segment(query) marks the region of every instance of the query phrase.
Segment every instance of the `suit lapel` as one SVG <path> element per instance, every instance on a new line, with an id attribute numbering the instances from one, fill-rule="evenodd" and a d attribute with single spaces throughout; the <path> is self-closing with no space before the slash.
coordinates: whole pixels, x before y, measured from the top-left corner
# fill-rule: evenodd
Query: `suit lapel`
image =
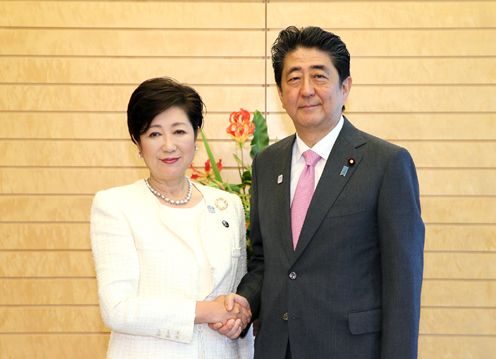
<path id="1" fill-rule="evenodd" d="M 275 167 L 275 177 L 268 180 L 274 182 L 267 188 L 272 188 L 273 191 L 269 199 L 271 201 L 270 206 L 275 206 L 274 224 L 277 229 L 281 246 L 283 248 L 289 263 L 291 263 L 294 256 L 294 252 L 291 239 L 290 204 L 290 187 L 291 173 L 292 149 L 296 136 L 294 135 L 285 139 L 279 153 L 277 153 L 277 158 L 272 161 Z"/>
<path id="2" fill-rule="evenodd" d="M 314 194 L 305 219 L 295 252 L 295 260 L 299 257 L 311 240 L 323 220 L 334 204 L 339 195 L 353 175 L 358 167 L 362 158 L 362 152 L 359 148 L 365 143 L 364 139 L 354 127 L 345 118 L 343 127 L 335 143 L 326 163 L 325 167 Z M 354 165 L 349 165 L 350 158 L 354 161 Z M 343 167 L 346 174 L 343 173 Z"/>

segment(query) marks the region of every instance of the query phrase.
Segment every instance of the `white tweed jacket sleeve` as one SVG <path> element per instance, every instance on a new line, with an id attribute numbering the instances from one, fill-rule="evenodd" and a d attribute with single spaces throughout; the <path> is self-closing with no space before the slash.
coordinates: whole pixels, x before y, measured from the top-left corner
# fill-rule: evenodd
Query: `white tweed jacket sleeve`
<path id="1" fill-rule="evenodd" d="M 129 222 L 129 206 L 133 204 L 122 200 L 122 193 L 112 189 L 97 193 L 94 199 L 91 216 L 91 235 L 92 247 L 99 287 L 99 295 L 102 318 L 107 326 L 113 330 L 122 333 L 147 336 L 152 336 L 186 343 L 191 341 L 193 333 L 195 310 L 196 302 L 194 298 L 183 295 L 179 292 L 170 291 L 166 294 L 149 295 L 139 295 L 140 276 L 149 276 L 148 282 L 159 281 L 160 276 L 150 278 L 154 273 L 140 273 L 139 257 L 133 236 L 134 229 Z M 141 213 L 142 226 L 147 226 L 147 213 Z"/>

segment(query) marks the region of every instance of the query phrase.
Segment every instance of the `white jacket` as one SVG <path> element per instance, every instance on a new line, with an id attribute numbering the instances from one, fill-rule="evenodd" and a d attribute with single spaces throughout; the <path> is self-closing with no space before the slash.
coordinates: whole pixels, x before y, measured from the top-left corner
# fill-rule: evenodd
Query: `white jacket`
<path id="1" fill-rule="evenodd" d="M 187 238 L 180 238 L 174 230 L 174 225 L 163 216 L 160 202 L 147 188 L 144 181 L 140 180 L 132 184 L 98 192 L 94 198 L 91 216 L 91 238 L 98 283 L 101 314 L 106 325 L 112 330 L 107 359 L 150 359 L 154 358 L 181 359 L 207 358 L 218 359 L 252 358 L 252 336 L 239 340 L 231 340 L 210 329 L 206 324 L 194 324 L 199 274 L 194 249 Z M 234 292 L 246 269 L 245 230 L 244 211 L 240 200 L 236 195 L 198 184 L 194 184 L 204 197 L 205 213 L 200 225 L 205 252 L 212 270 L 213 290 L 206 299 L 215 299 L 218 295 Z"/>

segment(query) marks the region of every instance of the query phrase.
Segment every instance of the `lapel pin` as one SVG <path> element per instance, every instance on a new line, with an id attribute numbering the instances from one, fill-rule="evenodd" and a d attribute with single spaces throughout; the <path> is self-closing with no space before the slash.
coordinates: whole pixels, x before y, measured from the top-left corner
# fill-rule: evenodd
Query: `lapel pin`
<path id="1" fill-rule="evenodd" d="M 228 228 L 229 227 L 229 223 L 225 220 L 223 220 L 222 223 L 224 227 Z"/>
<path id="2" fill-rule="evenodd" d="M 347 166 L 343 166 L 342 171 L 341 169 L 340 176 L 341 176 L 345 177 L 348 171 L 349 167 Z"/>
<path id="3" fill-rule="evenodd" d="M 354 158 L 349 158 L 348 160 L 348 164 L 350 167 L 355 165 L 356 162 Z"/>
<path id="4" fill-rule="evenodd" d="M 212 205 L 208 205 L 207 208 L 209 213 L 215 213 L 215 209 Z"/>
<path id="5" fill-rule="evenodd" d="M 283 181 L 283 176 L 281 173 L 279 176 L 278 174 L 277 180 L 277 184 L 281 184 Z"/>
<path id="6" fill-rule="evenodd" d="M 228 203 L 225 199 L 220 197 L 221 198 L 217 198 L 214 203 L 216 208 L 217 207 L 220 210 L 224 210 L 228 207 Z"/>

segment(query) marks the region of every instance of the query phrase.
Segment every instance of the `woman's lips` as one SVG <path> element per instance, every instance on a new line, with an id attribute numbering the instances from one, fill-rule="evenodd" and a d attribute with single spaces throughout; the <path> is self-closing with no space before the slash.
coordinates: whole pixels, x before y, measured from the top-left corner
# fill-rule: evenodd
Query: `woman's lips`
<path id="1" fill-rule="evenodd" d="M 178 161 L 180 159 L 178 158 L 164 158 L 166 159 L 161 159 L 161 163 L 162 162 L 166 164 L 172 164 Z"/>

